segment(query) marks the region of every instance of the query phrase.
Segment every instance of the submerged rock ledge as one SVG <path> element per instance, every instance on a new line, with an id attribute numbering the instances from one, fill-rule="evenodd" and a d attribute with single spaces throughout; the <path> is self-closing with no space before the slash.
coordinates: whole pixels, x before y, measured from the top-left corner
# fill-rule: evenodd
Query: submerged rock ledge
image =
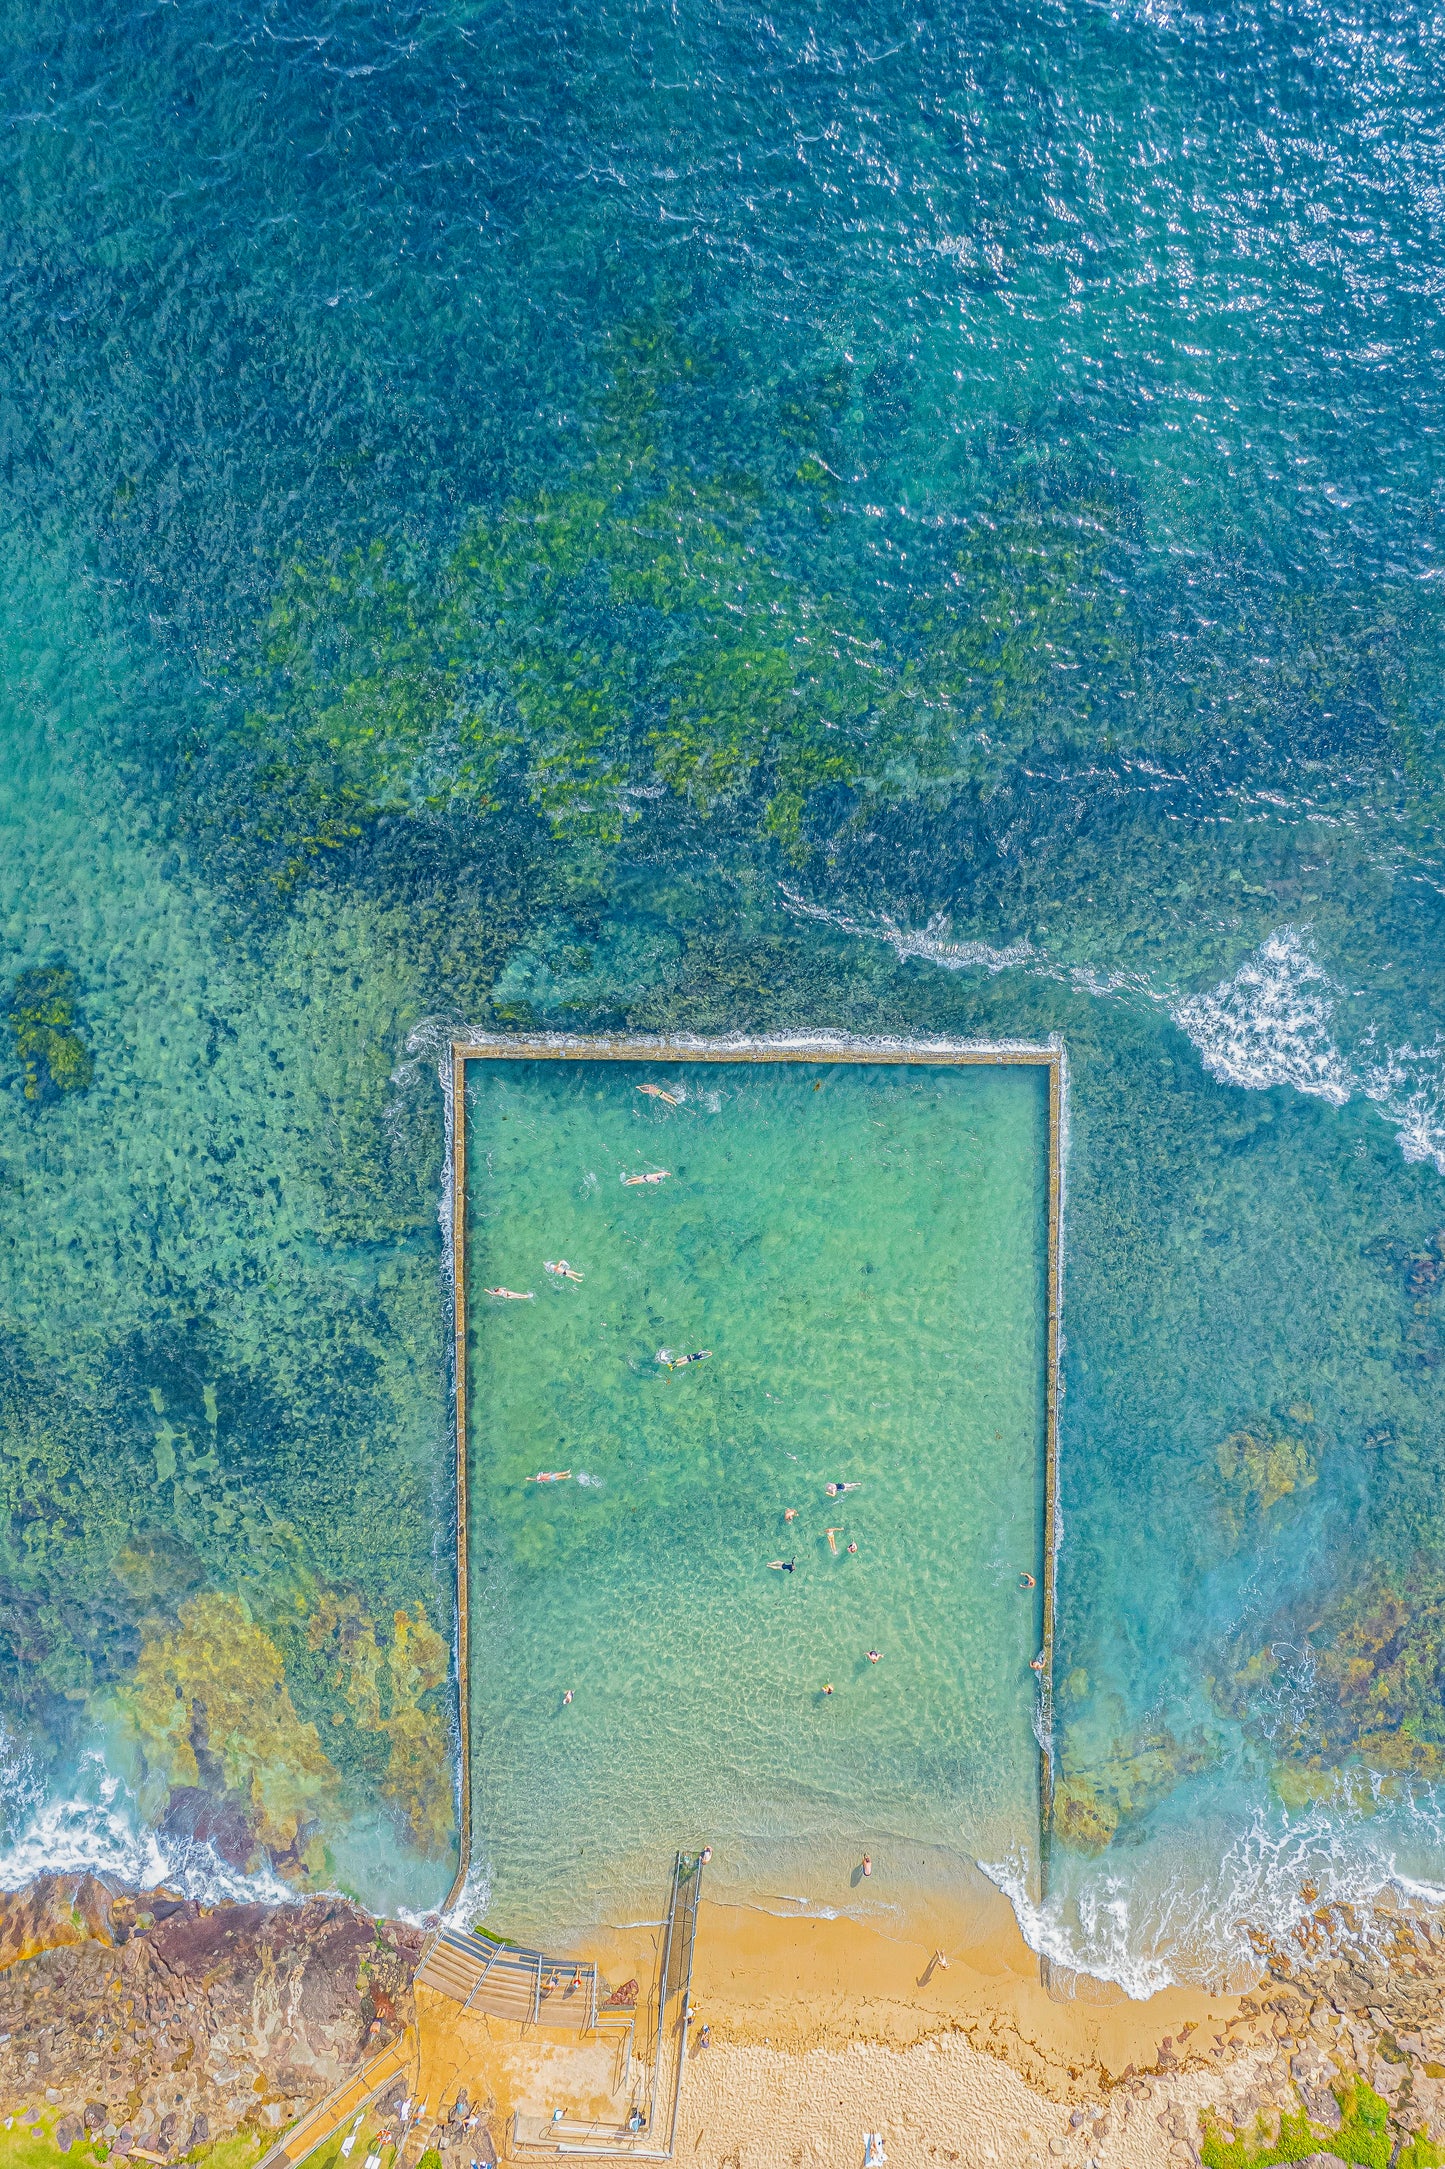
<path id="1" fill-rule="evenodd" d="M 46 1876 L 0 1901 L 0 2118 L 45 2125 L 61 2151 L 112 2159 L 139 2153 L 168 2161 L 202 2154 L 218 2141 L 240 2134 L 269 2138 L 412 2022 L 411 1980 L 423 1938 L 414 1928 L 376 1920 L 338 1896 L 291 1904 L 203 1905 L 165 1890 L 136 1893 L 90 1874 Z"/>

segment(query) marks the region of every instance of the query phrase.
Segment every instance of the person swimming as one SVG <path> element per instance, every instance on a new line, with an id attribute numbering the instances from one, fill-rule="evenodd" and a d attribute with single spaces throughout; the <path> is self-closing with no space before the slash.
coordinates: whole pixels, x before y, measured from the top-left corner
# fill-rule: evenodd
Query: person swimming
<path id="1" fill-rule="evenodd" d="M 779 1560 L 768 1563 L 771 1570 L 784 1571 L 791 1573 L 795 1570 L 795 1560 Z"/>
<path id="2" fill-rule="evenodd" d="M 524 1481 L 535 1483 L 553 1483 L 572 1479 L 572 1471 L 566 1471 L 540 1472 L 535 1475 L 527 1477 Z"/>
<path id="3" fill-rule="evenodd" d="M 1025 1571 L 1019 1574 L 1019 1586 L 1021 1590 L 1033 1590 L 1036 1586 L 1035 1577 Z"/>
<path id="4" fill-rule="evenodd" d="M 664 1365 L 670 1370 L 687 1366 L 707 1359 L 713 1352 L 709 1350 L 702 1350 L 680 1355 L 676 1355 L 664 1348 L 657 1351 L 656 1362 Z"/>
<path id="5" fill-rule="evenodd" d="M 856 1541 L 850 1540 L 846 1548 L 849 1555 L 856 1555 L 859 1548 Z"/>
<path id="6" fill-rule="evenodd" d="M 826 1531 L 831 1552 L 836 1556 L 838 1552 L 836 1537 L 841 1532 L 838 1528 L 830 1527 Z"/>
<path id="7" fill-rule="evenodd" d="M 670 1090 L 651 1082 L 637 1084 L 635 1088 L 638 1092 L 674 1107 L 681 1106 L 686 1095 L 679 1090 Z"/>
<path id="8" fill-rule="evenodd" d="M 825 1488 L 826 1494 L 830 1497 L 841 1496 L 862 1487 L 856 1482 L 846 1482 L 839 1480 L 827 1484 Z"/>
<path id="9" fill-rule="evenodd" d="M 583 1281 L 584 1275 L 570 1265 L 568 1261 L 564 1259 L 556 1261 L 545 1261 L 544 1270 L 555 1278 L 563 1278 L 579 1284 Z"/>
<path id="10" fill-rule="evenodd" d="M 785 1509 L 784 1514 L 785 1523 L 790 1523 L 797 1518 L 797 1513 L 798 1509 L 790 1508 Z"/>
<path id="11" fill-rule="evenodd" d="M 880 1662 L 881 1653 L 875 1650 L 871 1650 L 867 1652 L 867 1660 L 874 1665 Z"/>
<path id="12" fill-rule="evenodd" d="M 670 1171 L 661 1170 L 637 1175 L 622 1175 L 620 1179 L 624 1186 L 657 1185 L 669 1178 Z"/>
<path id="13" fill-rule="evenodd" d="M 520 1292 L 512 1290 L 504 1286 L 496 1286 L 483 1289 L 485 1294 L 494 1298 L 510 1300 L 535 1300 L 535 1291 Z"/>
<path id="14" fill-rule="evenodd" d="M 1041 1675 L 1045 1667 L 1045 1657 L 1041 1654 L 1034 1659 L 1030 1661 L 1030 1669 Z"/>

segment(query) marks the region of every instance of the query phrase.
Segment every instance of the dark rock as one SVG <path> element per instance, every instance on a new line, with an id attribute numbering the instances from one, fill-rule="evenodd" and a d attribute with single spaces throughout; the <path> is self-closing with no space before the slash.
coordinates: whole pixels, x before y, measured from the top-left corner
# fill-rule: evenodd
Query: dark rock
<path id="1" fill-rule="evenodd" d="M 67 2116 L 61 2119 L 57 2125 L 54 2136 L 56 2146 L 61 2153 L 68 2153 L 75 2142 L 81 2135 L 82 2126 L 75 2118 Z"/>
<path id="2" fill-rule="evenodd" d="M 26 2057 L 0 2056 L 0 2116 L 21 2114 L 44 2088 L 56 2102 L 85 2102 L 74 2129 L 98 2134 L 122 2124 L 111 2152 L 122 2159 L 144 2144 L 173 2158 L 187 2129 L 186 2151 L 255 2127 L 263 2112 L 250 2057 L 238 2055 L 239 2043 L 265 2037 L 266 2108 L 286 2121 L 357 2068 L 364 2055 L 396 2038 L 413 2018 L 410 1982 L 423 1940 L 415 1929 L 374 1920 L 338 1897 L 281 1905 L 230 1905 L 207 1909 L 172 1892 L 129 1893 L 93 1878 L 48 1877 L 0 1903 L 0 2033 L 25 2044 Z"/>
<path id="3" fill-rule="evenodd" d="M 257 1843 L 244 1805 L 229 1796 L 218 1796 L 199 1787 L 174 1787 L 161 1826 L 165 1834 L 210 1847 L 229 1865 L 242 1870 L 251 1866 Z"/>

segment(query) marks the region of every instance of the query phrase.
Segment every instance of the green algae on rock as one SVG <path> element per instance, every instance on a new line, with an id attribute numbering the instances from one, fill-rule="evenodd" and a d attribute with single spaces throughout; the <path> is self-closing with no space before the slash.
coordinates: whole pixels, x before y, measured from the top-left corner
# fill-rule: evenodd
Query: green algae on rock
<path id="1" fill-rule="evenodd" d="M 1420 1559 L 1409 1574 L 1377 1563 L 1304 1629 L 1312 1682 L 1310 1697 L 1293 1699 L 1281 1709 L 1271 1690 L 1289 1658 L 1275 1636 L 1215 1687 L 1220 1705 L 1252 1724 L 1261 1705 L 1272 1710 L 1271 1743 L 1279 1764 L 1274 1786 L 1281 1797 L 1301 1800 L 1338 1794 L 1346 1766 L 1352 1763 L 1388 1779 L 1433 1781 L 1445 1768 L 1445 1721 L 1440 1684 L 1445 1672 L 1445 1581 L 1437 1568 Z"/>
<path id="2" fill-rule="evenodd" d="M 1069 1849 L 1082 1854 L 1100 1853 L 1110 1845 L 1122 1822 L 1145 1814 L 1185 1779 L 1206 1770 L 1217 1756 L 1203 1737 L 1181 1740 L 1167 1730 L 1115 1742 L 1113 1754 L 1104 1760 L 1077 1765 L 1067 1738 L 1054 1791 L 1051 1824 L 1052 1834 Z"/>
<path id="3" fill-rule="evenodd" d="M 84 1091 L 93 1080 L 93 1059 L 78 1023 L 76 975 L 61 963 L 22 972 L 11 986 L 5 1017 L 23 1073 L 23 1096 L 37 1106 L 58 1100 L 62 1095 Z"/>

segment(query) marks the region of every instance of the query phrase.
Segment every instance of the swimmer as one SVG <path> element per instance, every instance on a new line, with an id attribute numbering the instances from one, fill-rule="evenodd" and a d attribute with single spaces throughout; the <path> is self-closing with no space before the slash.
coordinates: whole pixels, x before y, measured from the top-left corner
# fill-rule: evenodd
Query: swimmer
<path id="1" fill-rule="evenodd" d="M 638 1092 L 674 1107 L 681 1105 L 685 1095 L 679 1091 L 670 1091 L 654 1083 L 640 1083 L 635 1088 Z"/>
<path id="2" fill-rule="evenodd" d="M 1042 1675 L 1044 1670 L 1045 1662 L 1044 1656 L 1041 1654 L 1034 1659 L 1030 1661 L 1030 1669 L 1038 1674 Z"/>
<path id="3" fill-rule="evenodd" d="M 871 1856 L 866 1853 L 862 1856 L 862 1872 L 865 1877 L 871 1877 L 872 1869 L 872 1865 Z"/>
<path id="4" fill-rule="evenodd" d="M 711 1356 L 712 1351 L 703 1349 L 674 1358 L 669 1368 L 680 1368 L 706 1360 Z"/>
<path id="5" fill-rule="evenodd" d="M 552 1483 L 572 1479 L 572 1471 L 555 1471 L 551 1472 L 540 1472 L 525 1479 L 526 1482 L 543 1483 Z"/>
<path id="6" fill-rule="evenodd" d="M 573 1701 L 574 1697 L 574 1691 L 570 1688 L 564 1692 L 562 1700 L 564 1706 L 570 1705 Z"/>
<path id="7" fill-rule="evenodd" d="M 555 1278 L 563 1278 L 579 1284 L 583 1281 L 584 1275 L 571 1266 L 569 1262 L 564 1259 L 556 1261 L 545 1261 L 544 1270 Z"/>
<path id="8" fill-rule="evenodd" d="M 1030 1574 L 1024 1572 L 1019 1574 L 1019 1586 L 1021 1590 L 1033 1590 L 1036 1586 L 1035 1578 Z"/>
<path id="9" fill-rule="evenodd" d="M 846 1548 L 849 1555 L 856 1555 L 858 1552 L 858 1546 L 856 1541 L 850 1541 Z"/>
<path id="10" fill-rule="evenodd" d="M 860 1484 L 856 1482 L 835 1481 L 825 1485 L 826 1494 L 830 1497 L 841 1496 L 860 1488 Z"/>
<path id="11" fill-rule="evenodd" d="M 797 1518 L 797 1510 L 791 1507 L 785 1510 L 784 1515 L 785 1523 L 790 1523 Z"/>
<path id="12" fill-rule="evenodd" d="M 768 1562 L 770 1570 L 791 1572 L 795 1571 L 795 1560 Z"/>
<path id="13" fill-rule="evenodd" d="M 834 1689 L 830 1682 L 823 1686 L 821 1691 L 824 1696 L 832 1696 L 834 1693 Z"/>
<path id="14" fill-rule="evenodd" d="M 624 1175 L 620 1178 L 623 1186 L 657 1185 L 669 1178 L 670 1171 L 662 1170 L 653 1172 L 635 1175 Z"/>
<path id="15" fill-rule="evenodd" d="M 831 1553 L 838 1555 L 838 1547 L 836 1541 L 837 1534 L 841 1533 L 839 1529 L 830 1527 L 826 1531 Z"/>
<path id="16" fill-rule="evenodd" d="M 493 1298 L 509 1300 L 534 1300 L 535 1296 L 533 1291 L 521 1292 L 512 1290 L 504 1286 L 484 1288 L 484 1293 Z"/>
<path id="17" fill-rule="evenodd" d="M 877 1664 L 880 1660 L 880 1653 L 875 1650 L 870 1650 L 867 1654 L 868 1661 L 873 1664 Z"/>

